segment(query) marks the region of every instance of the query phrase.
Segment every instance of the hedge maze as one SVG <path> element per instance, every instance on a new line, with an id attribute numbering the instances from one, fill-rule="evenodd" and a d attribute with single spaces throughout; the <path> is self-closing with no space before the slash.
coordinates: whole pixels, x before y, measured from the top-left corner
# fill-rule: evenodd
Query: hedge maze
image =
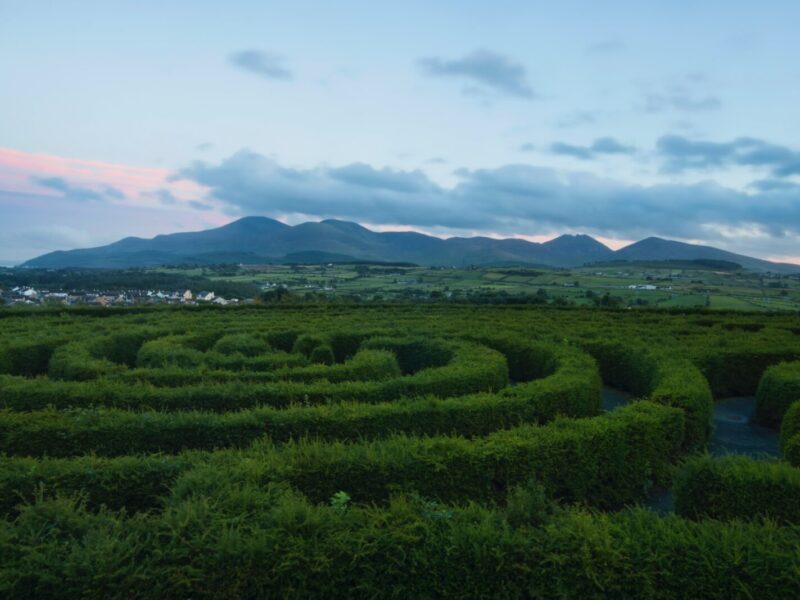
<path id="1" fill-rule="evenodd" d="M 586 597 L 637 596 L 800 597 L 800 338 L 796 317 L 697 313 L 611 312 L 521 307 L 391 306 L 330 306 L 0 313 L 0 595 L 7 597 Z M 757 396 L 754 422 L 780 430 L 783 461 L 707 455 L 715 399 L 735 395 Z M 630 392 L 633 401 L 609 412 L 600 403 L 604 384 Z M 674 491 L 674 512 L 664 514 L 648 508 L 655 490 Z"/>

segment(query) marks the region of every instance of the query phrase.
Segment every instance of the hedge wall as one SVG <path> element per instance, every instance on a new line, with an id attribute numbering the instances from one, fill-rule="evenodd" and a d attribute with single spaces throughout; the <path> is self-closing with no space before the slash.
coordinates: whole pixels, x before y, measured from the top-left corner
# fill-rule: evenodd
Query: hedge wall
<path id="1" fill-rule="evenodd" d="M 800 470 L 784 463 L 751 459 L 747 457 L 731 455 L 717 459 L 705 456 L 689 460 L 678 472 L 674 485 L 675 510 L 678 515 L 694 519 L 712 518 L 725 520 L 734 519 L 755 519 L 768 518 L 778 522 L 800 524 Z"/>
<path id="2" fill-rule="evenodd" d="M 793 402 L 800 400 L 800 360 L 799 362 L 781 363 L 768 368 L 764 373 L 760 381 L 756 395 L 756 405 L 753 417 L 754 422 L 769 427 L 779 427 L 786 412 Z"/>
<path id="3" fill-rule="evenodd" d="M 332 508 L 312 505 L 296 494 L 276 488 L 243 487 L 225 497 L 179 503 L 160 516 L 127 518 L 106 512 L 93 515 L 65 500 L 42 501 L 25 509 L 12 521 L 0 521 L 0 593 L 9 598 L 55 597 L 217 598 L 221 597 L 340 598 L 365 597 L 431 598 L 559 598 L 649 597 L 654 598 L 796 598 L 800 593 L 800 556 L 797 551 L 800 534 L 797 528 L 741 523 L 693 522 L 634 509 L 606 516 L 579 511 L 560 511 L 540 525 L 515 525 L 504 511 L 476 506 L 460 507 L 441 506 L 421 499 L 398 497 L 387 508 Z"/>

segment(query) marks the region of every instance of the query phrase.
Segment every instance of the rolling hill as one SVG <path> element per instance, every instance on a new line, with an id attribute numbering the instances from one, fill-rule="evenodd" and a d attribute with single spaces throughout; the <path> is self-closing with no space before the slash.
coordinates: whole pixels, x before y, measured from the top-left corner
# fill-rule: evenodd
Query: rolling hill
<path id="1" fill-rule="evenodd" d="M 649 237 L 615 252 L 588 235 L 564 235 L 541 244 L 519 239 L 497 239 L 482 237 L 441 239 L 416 232 L 375 232 L 355 223 L 331 219 L 290 226 L 267 217 L 245 217 L 221 227 L 203 231 L 159 235 L 150 239 L 128 237 L 106 246 L 48 253 L 23 263 L 22 267 L 51 268 L 122 268 L 177 264 L 255 263 L 292 261 L 292 257 L 305 256 L 325 257 L 325 261 L 337 262 L 359 260 L 414 263 L 429 266 L 534 265 L 556 267 L 571 267 L 596 262 L 612 261 L 713 259 L 734 262 L 751 269 L 784 272 L 800 272 L 800 266 L 776 263 L 740 255 L 714 248 Z"/>

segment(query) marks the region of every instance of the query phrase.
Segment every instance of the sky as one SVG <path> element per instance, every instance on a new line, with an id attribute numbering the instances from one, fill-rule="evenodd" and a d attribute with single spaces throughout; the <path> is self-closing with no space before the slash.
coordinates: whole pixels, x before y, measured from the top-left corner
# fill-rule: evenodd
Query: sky
<path id="1" fill-rule="evenodd" d="M 417 230 L 440 236 L 482 235 L 543 241 L 564 233 L 587 233 L 616 248 L 649 235 L 704 244 L 758 257 L 800 263 L 800 38 L 800 2 L 771 0 L 529 1 L 275 2 L 0 0 L 0 264 L 13 264 L 52 250 L 102 245 L 125 237 L 207 229 L 250 215 L 270 216 L 291 224 L 325 218 L 352 220 L 377 230 Z"/>

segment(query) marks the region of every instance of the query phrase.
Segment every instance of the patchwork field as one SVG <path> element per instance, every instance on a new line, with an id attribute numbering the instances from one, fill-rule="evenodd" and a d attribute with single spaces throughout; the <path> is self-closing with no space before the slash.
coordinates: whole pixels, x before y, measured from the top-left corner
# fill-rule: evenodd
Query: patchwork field
<path id="1" fill-rule="evenodd" d="M 397 265 L 262 265 L 160 269 L 155 271 L 175 277 L 192 276 L 271 289 L 280 286 L 290 290 L 295 296 L 318 295 L 329 297 L 353 297 L 363 300 L 439 299 L 465 302 L 506 298 L 510 300 L 537 296 L 541 303 L 566 303 L 579 306 L 595 306 L 605 294 L 611 297 L 614 306 L 638 308 L 678 308 L 705 307 L 714 310 L 734 310 L 756 312 L 781 311 L 800 311 L 800 276 L 761 273 L 740 269 L 721 269 L 698 264 L 664 261 L 649 263 L 613 263 L 566 269 L 520 267 L 450 268 L 428 268 Z"/>
<path id="2" fill-rule="evenodd" d="M 0 312 L 0 595 L 7 597 L 605 597 L 612 596 L 797 598 L 800 591 L 800 320 L 789 314 L 675 313 L 504 306 L 319 304 L 304 307 L 274 306 Z M 754 424 L 780 435 L 780 458 L 709 454 L 717 400 L 755 396 Z M 665 492 L 674 497 L 674 511 L 653 510 Z M 624 391 L 603 409 L 603 387 Z M 729 428 L 727 441 L 735 445 L 736 428 Z"/>

